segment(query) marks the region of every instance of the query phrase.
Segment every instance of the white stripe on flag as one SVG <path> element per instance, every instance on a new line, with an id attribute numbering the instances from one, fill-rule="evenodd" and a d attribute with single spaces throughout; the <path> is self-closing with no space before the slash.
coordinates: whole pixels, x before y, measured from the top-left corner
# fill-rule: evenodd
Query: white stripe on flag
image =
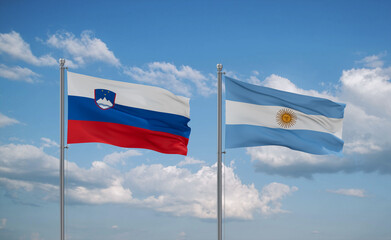
<path id="1" fill-rule="evenodd" d="M 67 73 L 68 83 L 68 95 L 84 97 L 95 99 L 94 89 L 106 89 L 116 93 L 115 103 L 121 105 L 137 108 L 180 115 L 185 117 L 190 118 L 189 98 L 178 96 L 162 88 L 137 84 L 116 81 L 98 78 L 70 72 Z"/>
<path id="2" fill-rule="evenodd" d="M 308 115 L 296 110 L 279 106 L 266 106 L 241 102 L 226 100 L 226 124 L 237 124 L 261 126 L 272 128 L 278 128 L 285 129 L 280 126 L 276 120 L 276 116 L 279 110 L 284 109 L 289 109 L 295 113 L 297 117 L 296 123 L 286 130 L 309 130 L 330 133 L 341 139 L 342 137 L 342 129 L 343 119 L 330 118 L 320 115 Z"/>

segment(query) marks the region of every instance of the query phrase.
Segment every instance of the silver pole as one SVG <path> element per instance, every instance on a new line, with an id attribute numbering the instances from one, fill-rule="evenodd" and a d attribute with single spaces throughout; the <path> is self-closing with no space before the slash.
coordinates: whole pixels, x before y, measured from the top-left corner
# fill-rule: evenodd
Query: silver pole
<path id="1" fill-rule="evenodd" d="M 61 235 L 61 240 L 65 240 L 64 221 L 64 84 L 64 69 L 65 59 L 59 59 L 60 67 L 60 213 Z"/>
<path id="2" fill-rule="evenodd" d="M 222 240 L 222 71 L 221 73 L 223 66 L 222 64 L 217 64 L 217 68 L 218 72 L 217 74 L 218 80 L 218 151 L 217 174 L 217 204 L 218 224 L 218 240 Z"/>

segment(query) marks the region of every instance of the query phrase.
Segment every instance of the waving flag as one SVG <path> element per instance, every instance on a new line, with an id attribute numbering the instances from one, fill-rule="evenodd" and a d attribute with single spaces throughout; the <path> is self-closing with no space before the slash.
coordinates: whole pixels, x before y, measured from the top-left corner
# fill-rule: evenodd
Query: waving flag
<path id="1" fill-rule="evenodd" d="M 271 145 L 275 145 L 284 146 L 292 149 L 314 154 L 341 154 L 344 143 L 342 139 L 342 127 L 345 104 L 337 103 L 331 101 L 327 99 L 319 98 L 296 94 L 250 84 L 239 81 L 226 77 L 226 148 L 232 148 Z"/>
<path id="2" fill-rule="evenodd" d="M 68 71 L 68 135 L 67 140 L 68 144 L 77 143 L 96 142 L 109 144 L 121 147 L 132 148 L 142 148 L 154 150 L 162 153 L 186 155 L 190 131 L 188 126 L 190 111 L 188 98 L 177 96 L 166 90 L 161 88 L 102 79 L 74 73 Z"/>

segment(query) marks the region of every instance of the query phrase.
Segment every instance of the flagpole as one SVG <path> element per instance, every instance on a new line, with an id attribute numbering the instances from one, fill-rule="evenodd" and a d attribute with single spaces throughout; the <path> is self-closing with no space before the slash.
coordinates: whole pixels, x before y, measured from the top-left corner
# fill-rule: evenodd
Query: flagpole
<path id="1" fill-rule="evenodd" d="M 64 221 L 64 84 L 64 69 L 65 59 L 60 58 L 62 59 L 59 59 L 60 69 L 60 213 L 61 235 L 61 240 L 65 240 Z"/>
<path id="2" fill-rule="evenodd" d="M 218 225 L 218 240 L 222 240 L 222 71 L 221 73 L 223 66 L 222 64 L 217 64 L 217 68 L 218 88 L 218 150 L 217 173 L 217 205 Z"/>

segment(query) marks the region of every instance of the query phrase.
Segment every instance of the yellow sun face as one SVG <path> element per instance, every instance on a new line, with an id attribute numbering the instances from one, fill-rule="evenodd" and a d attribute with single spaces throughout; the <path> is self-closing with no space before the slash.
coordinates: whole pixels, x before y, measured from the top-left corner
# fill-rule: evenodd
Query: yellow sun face
<path id="1" fill-rule="evenodd" d="M 276 115 L 276 120 L 279 125 L 284 128 L 289 128 L 295 125 L 297 118 L 296 114 L 290 109 L 284 108 L 280 110 L 279 110 Z"/>

